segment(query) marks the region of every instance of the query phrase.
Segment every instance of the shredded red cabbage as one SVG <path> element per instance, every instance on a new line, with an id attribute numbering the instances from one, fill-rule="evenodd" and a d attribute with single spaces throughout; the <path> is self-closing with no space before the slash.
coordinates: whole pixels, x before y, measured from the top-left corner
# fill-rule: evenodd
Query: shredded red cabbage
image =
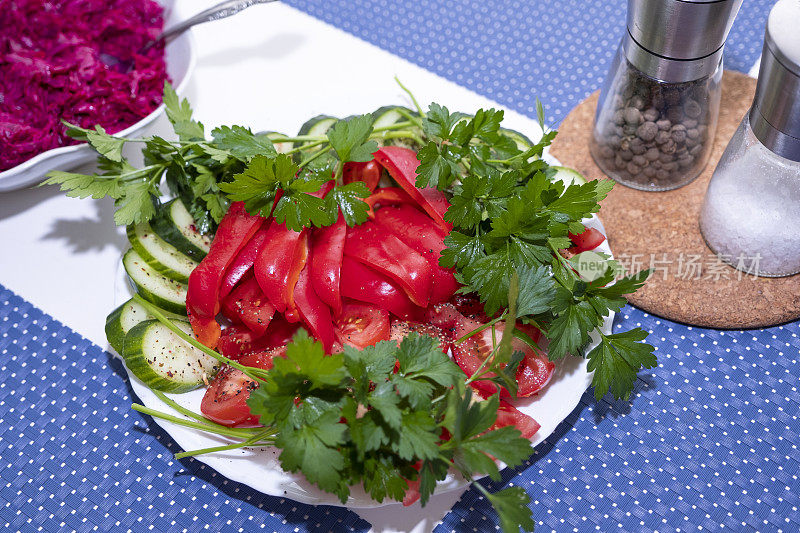
<path id="1" fill-rule="evenodd" d="M 144 54 L 137 53 L 146 43 L 161 32 L 163 25 L 163 7 L 151 0 L 1 0 L 0 11 L 0 171 L 11 168 L 44 151 L 78 142 L 66 136 L 61 119 L 89 128 L 99 124 L 112 133 L 122 130 L 149 114 L 160 104 L 166 74 L 163 46 L 153 47 Z M 108 67 L 108 57 L 117 57 L 123 63 Z M 124 66 L 126 62 L 133 65 L 126 73 Z"/>

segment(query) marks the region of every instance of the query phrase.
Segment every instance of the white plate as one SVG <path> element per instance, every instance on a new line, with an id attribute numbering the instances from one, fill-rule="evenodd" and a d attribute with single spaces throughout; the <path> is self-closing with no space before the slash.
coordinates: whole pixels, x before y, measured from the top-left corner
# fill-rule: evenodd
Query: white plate
<path id="1" fill-rule="evenodd" d="M 17 190 L 43 181 L 47 173 L 53 170 L 68 170 L 95 160 L 96 154 L 86 143 L 52 149 L 43 152 L 24 162 L 0 173 L 0 192 Z M 196 63 L 194 40 L 190 32 L 186 32 L 166 46 L 165 51 L 166 69 L 178 94 L 183 94 Z M 161 105 L 148 115 L 131 126 L 117 133 L 117 135 L 134 137 L 140 135 L 142 131 L 163 113 L 165 107 Z M 179 21 L 173 8 L 175 0 L 157 0 L 165 9 L 165 26 L 169 26 Z"/>
<path id="2" fill-rule="evenodd" d="M 342 505 L 336 496 L 322 491 L 305 480 L 303 475 L 283 472 L 278 461 L 279 449 L 266 447 L 202 455 L 195 457 L 226 477 L 269 495 L 289 498 L 308 504 Z M 519 410 L 535 419 L 542 426 L 531 440 L 535 446 L 544 441 L 575 408 L 592 380 L 592 375 L 586 370 L 587 360 L 569 356 L 557 363 L 553 378 L 544 391 L 535 397 L 514 402 Z M 205 433 L 155 418 L 156 422 L 185 450 L 201 449 L 231 443 L 230 439 Z M 128 371 L 133 390 L 144 405 L 152 409 L 176 414 L 136 377 Z M 359 487 L 352 487 L 350 498 L 345 505 L 350 508 L 370 508 L 401 504 L 393 501 L 375 502 Z M 167 395 L 180 405 L 195 412 L 200 412 L 200 404 L 205 388 L 186 393 Z M 115 287 L 115 307 L 131 298 L 132 290 L 124 270 L 120 264 Z M 457 490 L 468 483 L 452 471 L 446 479 L 437 485 L 436 494 Z M 596 215 L 586 222 L 586 227 L 593 227 L 606 234 L 603 226 Z M 611 333 L 614 313 L 605 319 L 601 329 L 606 334 Z M 597 250 L 611 255 L 607 240 Z M 585 350 L 593 348 L 598 343 L 596 333 Z M 531 126 L 522 132 L 538 132 L 538 127 L 531 120 Z M 545 156 L 553 164 L 559 164 L 553 158 Z"/>

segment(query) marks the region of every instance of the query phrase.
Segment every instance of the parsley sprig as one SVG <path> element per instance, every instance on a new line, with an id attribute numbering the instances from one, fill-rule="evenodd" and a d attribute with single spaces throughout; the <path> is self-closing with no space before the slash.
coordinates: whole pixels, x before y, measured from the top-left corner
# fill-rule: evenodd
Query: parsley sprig
<path id="1" fill-rule="evenodd" d="M 184 418 L 136 404 L 133 409 L 177 424 L 234 439 L 230 444 L 176 454 L 178 458 L 254 446 L 273 445 L 282 450 L 279 459 L 284 470 L 301 473 L 311 482 L 346 502 L 352 485 L 361 485 L 379 503 L 388 498 L 402 501 L 411 481 L 418 481 L 421 503 L 425 506 L 439 481 L 445 479 L 452 466 L 470 483 L 483 473 L 498 481 L 501 477 L 495 459 L 513 467 L 519 465 L 532 454 L 532 445 L 513 425 L 492 429 L 497 419 L 499 395 L 478 402 L 464 382 L 463 372 L 442 352 L 438 339 L 412 333 L 399 344 L 385 340 L 362 350 L 346 346 L 341 353 L 326 355 L 322 346 L 301 329 L 287 346 L 286 357 L 273 359 L 274 367 L 268 371 L 239 364 L 203 346 L 184 333 L 185 339 L 206 353 L 245 372 L 259 387 L 251 392 L 247 404 L 265 428 L 230 428 L 218 425 L 182 407 L 159 392 L 157 396 Z M 529 495 L 519 486 L 492 493 L 478 483 L 474 483 L 496 509 L 504 532 L 530 531 L 534 528 Z M 147 301 L 141 303 L 172 331 L 183 333 Z"/>
<path id="2" fill-rule="evenodd" d="M 508 316 L 507 299 L 513 280 L 518 284 L 519 306 L 511 315 L 542 330 L 549 340 L 548 355 L 551 360 L 561 359 L 567 354 L 580 355 L 592 332 L 598 331 L 600 343 L 587 354 L 596 397 L 600 398 L 610 391 L 617 398 L 628 398 L 640 369 L 657 365 L 652 346 L 642 342 L 647 335 L 640 329 L 607 335 L 598 330 L 611 311 L 619 311 L 626 302 L 624 295 L 634 292 L 644 284 L 648 275 L 647 270 L 615 280 L 619 265 L 596 253 L 600 278 L 592 281 L 582 279 L 571 262 L 561 252 L 572 245 L 569 235 L 585 231 L 583 221 L 597 212 L 613 185 L 612 180 L 592 181 L 582 184 L 566 184 L 553 178 L 555 171 L 541 158 L 544 148 L 552 142 L 556 131 L 545 131 L 542 105 L 537 105 L 540 124 L 545 133 L 538 143 L 522 151 L 501 129 L 503 112 L 491 109 L 478 111 L 472 116 L 452 112 L 437 104 L 431 104 L 422 124 L 428 142 L 418 154 L 417 186 L 434 186 L 451 194 L 451 205 L 444 218 L 453 225 L 453 230 L 445 239 L 446 247 L 439 261 L 443 266 L 456 268 L 465 293 L 476 293 L 484 304 L 488 315 Z"/>
<path id="3" fill-rule="evenodd" d="M 115 221 L 118 225 L 147 222 L 156 215 L 162 183 L 187 206 L 200 232 L 211 233 L 224 215 L 231 201 L 245 201 L 248 212 L 271 216 L 295 230 L 334 224 L 340 210 L 349 226 L 360 224 L 367 219 L 368 206 L 363 200 L 370 192 L 363 183 L 341 184 L 344 163 L 369 161 L 378 144 L 394 138 L 418 139 L 417 122 L 406 121 L 374 129 L 372 116 L 368 114 L 337 121 L 325 136 L 300 135 L 293 137 L 271 133 L 255 133 L 243 126 L 222 126 L 211 130 L 211 139 L 207 139 L 203 124 L 195 120 L 189 102 L 179 98 L 168 82 L 164 87 L 163 103 L 177 140 L 168 140 L 162 137 L 128 138 L 109 134 L 100 126 L 88 130 L 68 123 L 68 134 L 89 144 L 98 154 L 98 172 L 92 174 L 52 171 L 44 184 L 57 184 L 72 197 L 113 198 L 116 206 Z M 145 164 L 137 169 L 122 152 L 129 144 L 140 144 Z M 312 194 L 331 179 L 337 182 L 323 199 Z M 280 190 L 273 214 L 272 206 Z"/>

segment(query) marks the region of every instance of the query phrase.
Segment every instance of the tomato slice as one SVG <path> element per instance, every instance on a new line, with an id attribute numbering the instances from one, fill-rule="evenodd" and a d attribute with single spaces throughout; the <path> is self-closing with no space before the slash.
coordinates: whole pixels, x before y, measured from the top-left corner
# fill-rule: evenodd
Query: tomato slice
<path id="1" fill-rule="evenodd" d="M 374 159 L 367 162 L 346 162 L 343 168 L 343 183 L 347 184 L 359 181 L 364 182 L 367 187 L 371 192 L 375 190 L 381 177 L 382 168 Z"/>
<path id="2" fill-rule="evenodd" d="M 375 212 L 375 221 L 391 232 L 428 260 L 433 275 L 430 303 L 434 304 L 444 302 L 450 299 L 459 287 L 458 283 L 455 278 L 455 269 L 448 269 L 439 265 L 439 259 L 442 251 L 446 248 L 443 241 L 447 233 L 440 228 L 429 216 L 409 205 L 400 205 L 381 208 Z"/>
<path id="3" fill-rule="evenodd" d="M 433 187 L 429 187 L 421 189 L 416 187 L 416 172 L 419 162 L 415 151 L 407 148 L 395 146 L 387 146 L 377 150 L 374 154 L 375 159 L 388 171 L 390 175 L 418 204 L 428 214 L 445 230 L 449 232 L 452 228 L 451 224 L 445 222 L 443 217 L 450 205 L 443 193 Z"/>
<path id="4" fill-rule="evenodd" d="M 431 290 L 432 274 L 429 263 L 425 258 L 394 235 L 371 220 L 349 229 L 346 239 L 344 254 L 389 277 L 401 287 L 416 305 L 427 307 Z"/>
<path id="5" fill-rule="evenodd" d="M 361 349 L 383 340 L 388 340 L 390 332 L 390 320 L 388 311 L 373 306 L 352 301 L 346 301 L 343 306 L 342 311 L 336 321 L 336 336 L 343 345 L 349 345 Z"/>
<path id="6" fill-rule="evenodd" d="M 517 370 L 516 377 L 518 389 L 517 397 L 528 397 L 540 391 L 551 378 L 556 365 L 517 337 L 512 340 L 513 349 L 525 355 Z M 464 341 L 453 345 L 453 359 L 468 376 L 473 376 L 493 349 L 495 340 L 500 341 L 505 325 L 501 322 L 494 325 L 494 337 L 491 328 L 487 328 Z M 454 341 L 485 324 L 477 320 L 465 317 L 452 304 L 442 304 L 430 308 L 428 318 L 431 323 L 449 332 Z M 478 380 L 471 384 L 481 396 L 487 397 L 497 392 L 497 386 L 490 381 Z M 535 343 L 541 334 L 533 327 L 519 324 L 518 328 L 530 336 Z M 510 397 L 509 393 L 505 388 L 501 388 L 501 397 Z"/>
<path id="7" fill-rule="evenodd" d="M 594 250 L 596 248 L 606 240 L 606 237 L 598 230 L 594 228 L 587 228 L 581 233 L 576 235 L 576 234 L 569 233 L 569 237 L 574 245 L 566 250 L 572 254 L 577 254 L 586 251 Z"/>
<path id="8" fill-rule="evenodd" d="M 450 303 L 463 315 L 478 318 L 479 320 L 488 321 L 489 319 L 485 314 L 484 304 L 480 302 L 479 298 L 476 293 L 472 293 L 468 294 L 455 294 L 449 303 Z"/>
<path id="9" fill-rule="evenodd" d="M 253 426 L 258 424 L 258 417 L 251 414 L 246 402 L 250 394 L 258 385 L 239 370 L 226 365 L 220 369 L 207 389 L 201 403 L 201 413 L 212 421 L 229 427 L 245 425 Z M 286 348 L 277 348 L 272 350 L 244 356 L 240 361 L 243 365 L 266 369 L 272 368 L 272 359 L 277 356 L 284 356 Z"/>
<path id="10" fill-rule="evenodd" d="M 342 296 L 371 304 L 385 310 L 402 319 L 420 319 L 424 313 L 423 309 L 413 304 L 404 291 L 388 278 L 372 269 L 345 255 L 342 264 L 341 289 Z"/>
<path id="11" fill-rule="evenodd" d="M 319 297 L 314 290 L 310 278 L 310 269 L 307 262 L 305 267 L 300 273 L 293 293 L 294 301 L 301 319 L 309 328 L 315 338 L 321 341 L 327 353 L 331 352 L 335 337 L 332 318 L 330 309 Z"/>
<path id="12" fill-rule="evenodd" d="M 408 486 L 402 504 L 407 507 L 417 502 L 421 496 L 419 489 L 421 480 L 420 481 L 419 475 L 414 481 L 406 479 Z M 421 469 L 422 463 L 418 462 L 412 467 L 418 471 Z"/>
<path id="13" fill-rule="evenodd" d="M 497 414 L 497 419 L 490 429 L 496 429 L 507 426 L 515 426 L 522 434 L 522 438 L 531 439 L 540 428 L 540 424 L 534 419 L 518 410 L 511 404 L 501 399 Z"/>
<path id="14" fill-rule="evenodd" d="M 252 273 L 248 273 L 242 281 L 223 301 L 222 308 L 223 314 L 231 320 L 240 322 L 246 326 L 254 333 L 259 336 L 264 334 L 275 312 L 275 308 L 270 304 Z"/>
<path id="15" fill-rule="evenodd" d="M 415 480 L 406 480 L 408 484 L 408 488 L 403 499 L 402 504 L 407 507 L 412 505 L 417 502 L 421 498 L 421 494 L 419 490 L 420 484 L 420 479 L 418 478 Z"/>
<path id="16" fill-rule="evenodd" d="M 449 351 L 451 344 L 451 338 L 447 333 L 437 326 L 427 323 L 399 320 L 394 320 L 391 324 L 389 338 L 399 344 L 409 334 L 413 332 L 422 335 L 426 335 L 435 338 L 439 340 L 441 349 L 445 354 Z"/>
<path id="17" fill-rule="evenodd" d="M 282 347 L 289 343 L 294 335 L 302 326 L 298 323 L 290 323 L 282 317 L 276 315 L 271 322 L 263 338 L 264 344 L 269 347 Z"/>
<path id="18" fill-rule="evenodd" d="M 312 251 L 310 278 L 314 290 L 321 300 L 329 306 L 336 315 L 341 312 L 342 302 L 340 288 L 341 270 L 347 226 L 340 212 L 337 222 L 330 226 L 314 230 L 311 247 Z"/>

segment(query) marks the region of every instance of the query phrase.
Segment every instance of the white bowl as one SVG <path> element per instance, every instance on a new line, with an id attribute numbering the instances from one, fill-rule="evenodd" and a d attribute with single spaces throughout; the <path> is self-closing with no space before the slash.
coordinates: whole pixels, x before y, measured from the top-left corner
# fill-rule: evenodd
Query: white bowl
<path id="1" fill-rule="evenodd" d="M 0 173 L 0 192 L 17 190 L 43 181 L 46 174 L 52 170 L 68 170 L 95 159 L 96 154 L 86 143 L 61 147 L 43 152 L 24 162 Z M 186 32 L 167 45 L 165 50 L 166 70 L 178 94 L 182 94 L 187 84 L 196 62 L 194 41 L 191 32 Z M 140 121 L 117 133 L 122 136 L 137 136 L 164 111 L 164 105 L 160 106 Z M 165 26 L 168 27 L 177 22 L 173 7 L 176 0 L 157 0 L 164 8 Z"/>

